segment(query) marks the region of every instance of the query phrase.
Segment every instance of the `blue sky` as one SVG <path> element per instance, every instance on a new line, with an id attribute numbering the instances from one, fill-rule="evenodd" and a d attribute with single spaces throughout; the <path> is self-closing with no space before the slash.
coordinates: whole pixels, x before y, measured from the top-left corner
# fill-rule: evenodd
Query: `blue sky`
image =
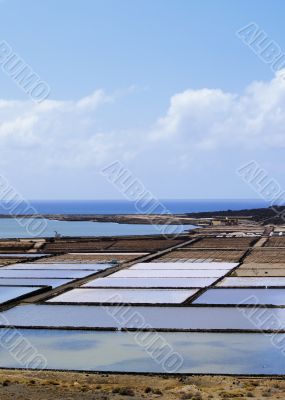
<path id="1" fill-rule="evenodd" d="M 4 40 L 51 87 L 50 97 L 40 105 L 34 103 L 30 98 L 4 71 L 0 70 L 0 146 L 1 150 L 0 170 L 25 197 L 33 199 L 100 199 L 125 197 L 99 173 L 109 163 L 119 160 L 158 198 L 250 198 L 259 196 L 237 176 L 236 169 L 250 160 L 257 160 L 285 189 L 283 157 L 285 141 L 283 133 L 285 107 L 285 90 L 283 82 L 278 83 L 270 67 L 236 36 L 236 31 L 254 21 L 285 53 L 284 19 L 285 3 L 280 0 L 273 1 L 177 0 L 100 0 L 45 0 L 1 0 L 0 5 L 0 40 Z"/>

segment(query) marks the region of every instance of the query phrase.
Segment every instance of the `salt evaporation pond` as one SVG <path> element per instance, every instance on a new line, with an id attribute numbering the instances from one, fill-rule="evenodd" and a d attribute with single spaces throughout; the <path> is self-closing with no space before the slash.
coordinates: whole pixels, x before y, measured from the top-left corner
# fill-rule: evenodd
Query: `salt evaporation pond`
<path id="1" fill-rule="evenodd" d="M 117 332 L 50 330 L 21 329 L 17 331 L 37 350 L 37 358 L 28 360 L 23 357 L 14 358 L 12 353 L 8 348 L 0 347 L 0 368 L 44 368 L 54 370 L 69 370 L 111 372 L 164 373 L 179 373 L 228 374 L 244 374 L 257 375 L 264 374 L 273 375 L 285 373 L 284 355 L 277 346 L 273 346 L 268 336 L 262 334 L 210 333 L 163 333 L 163 338 L 171 347 L 171 351 L 157 352 L 161 343 L 146 350 L 146 346 L 150 344 L 156 334 L 155 332 L 147 332 L 149 336 L 145 339 L 146 332 L 141 332 L 139 337 L 137 332 Z M 277 334 L 279 341 L 285 341 L 285 334 Z M 145 345 L 140 345 L 138 340 L 144 340 Z M 6 330 L 0 329 L 0 337 Z"/>

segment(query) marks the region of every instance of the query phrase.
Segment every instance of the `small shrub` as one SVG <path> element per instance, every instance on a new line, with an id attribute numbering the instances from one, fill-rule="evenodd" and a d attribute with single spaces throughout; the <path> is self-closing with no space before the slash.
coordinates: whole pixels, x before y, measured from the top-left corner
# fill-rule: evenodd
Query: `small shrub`
<path id="1" fill-rule="evenodd" d="M 193 394 L 189 393 L 186 393 L 182 394 L 182 395 L 180 399 L 183 400 L 188 400 L 193 399 Z"/>
<path id="2" fill-rule="evenodd" d="M 163 394 L 161 390 L 159 389 L 153 389 L 152 392 L 153 394 L 162 395 Z"/>
<path id="3" fill-rule="evenodd" d="M 263 392 L 262 395 L 264 397 L 270 397 L 271 395 L 269 391 L 265 392 Z"/>
<path id="4" fill-rule="evenodd" d="M 119 394 L 123 396 L 133 396 L 135 395 L 134 391 L 130 388 L 114 388 L 112 392 L 115 393 Z"/>

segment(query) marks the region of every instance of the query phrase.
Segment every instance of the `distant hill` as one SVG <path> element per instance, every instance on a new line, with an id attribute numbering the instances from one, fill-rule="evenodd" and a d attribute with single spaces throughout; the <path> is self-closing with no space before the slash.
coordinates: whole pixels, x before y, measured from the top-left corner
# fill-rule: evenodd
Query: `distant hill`
<path id="1" fill-rule="evenodd" d="M 195 218 L 205 218 L 222 216 L 223 217 L 231 217 L 238 216 L 251 217 L 255 221 L 264 224 L 275 224 L 279 225 L 281 224 L 285 224 L 285 206 L 271 206 L 273 207 L 264 208 L 250 209 L 236 210 L 216 211 L 206 212 L 186 213 L 187 216 Z"/>

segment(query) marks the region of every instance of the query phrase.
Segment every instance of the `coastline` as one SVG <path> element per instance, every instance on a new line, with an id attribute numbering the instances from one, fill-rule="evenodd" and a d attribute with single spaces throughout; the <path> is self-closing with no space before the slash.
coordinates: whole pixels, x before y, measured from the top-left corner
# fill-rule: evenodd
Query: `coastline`
<path id="1" fill-rule="evenodd" d="M 285 206 L 272 206 L 265 208 L 258 208 L 234 210 L 229 209 L 221 211 L 194 212 L 157 214 L 114 213 L 113 214 L 95 213 L 88 214 L 78 213 L 70 213 L 66 214 L 60 213 L 15 214 L 11 213 L 7 214 L 0 213 L 0 219 L 11 218 L 44 218 L 49 220 L 68 221 L 111 222 L 121 224 L 166 224 L 171 225 L 180 224 L 202 226 L 208 226 L 213 225 L 213 222 L 219 222 L 224 225 L 230 220 L 233 224 L 248 223 L 252 222 L 264 225 L 269 224 L 275 224 L 279 225 L 284 223 Z"/>

